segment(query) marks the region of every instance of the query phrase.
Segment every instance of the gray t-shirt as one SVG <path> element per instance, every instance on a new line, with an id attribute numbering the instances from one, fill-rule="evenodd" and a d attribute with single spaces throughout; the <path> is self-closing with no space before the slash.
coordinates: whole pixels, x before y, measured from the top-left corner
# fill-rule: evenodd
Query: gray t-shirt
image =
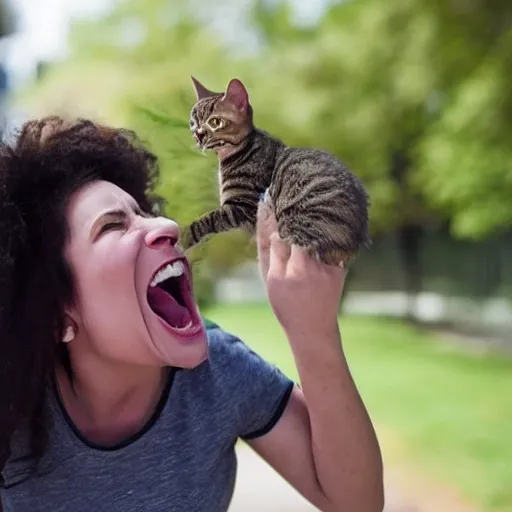
<path id="1" fill-rule="evenodd" d="M 233 494 L 236 472 L 235 444 L 238 438 L 249 439 L 263 435 L 273 427 L 283 412 L 294 384 L 276 368 L 251 351 L 243 342 L 214 325 L 208 325 L 209 359 L 194 370 L 170 370 L 169 383 L 152 418 L 138 435 L 116 447 L 107 449 L 90 445 L 74 427 L 55 393 L 50 396 L 49 412 L 53 421 L 49 447 L 34 473 L 27 478 L 27 462 L 12 460 L 3 471 L 4 487 L 0 491 L 4 512 L 226 512 Z M 13 457 L 22 453 L 23 439 L 21 433 L 14 442 Z"/>

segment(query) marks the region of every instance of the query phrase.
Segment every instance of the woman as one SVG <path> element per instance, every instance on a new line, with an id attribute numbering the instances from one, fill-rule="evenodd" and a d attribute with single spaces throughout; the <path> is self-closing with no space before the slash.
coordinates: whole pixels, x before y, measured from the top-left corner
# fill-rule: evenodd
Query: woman
<path id="1" fill-rule="evenodd" d="M 232 496 L 236 469 L 234 445 L 241 437 L 321 511 L 380 512 L 383 506 L 381 457 L 373 428 L 350 375 L 340 341 L 336 314 L 344 282 L 343 270 L 320 265 L 278 240 L 273 218 L 262 204 L 258 221 L 258 245 L 260 266 L 272 307 L 294 353 L 302 390 L 232 335 L 213 325 L 206 330 L 193 299 L 189 266 L 179 249 L 179 226 L 156 213 L 160 200 L 152 192 L 158 176 L 156 158 L 139 144 L 132 133 L 79 120 L 72 123 L 53 117 L 25 123 L 14 147 L 2 146 L 0 157 L 0 466 L 4 480 L 0 493 L 4 512 L 70 511 L 226 511 Z"/>

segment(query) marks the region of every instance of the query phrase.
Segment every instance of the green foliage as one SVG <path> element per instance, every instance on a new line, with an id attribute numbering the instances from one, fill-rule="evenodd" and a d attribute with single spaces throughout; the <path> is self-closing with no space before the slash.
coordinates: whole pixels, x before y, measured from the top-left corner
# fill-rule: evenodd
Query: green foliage
<path id="1" fill-rule="evenodd" d="M 433 205 L 440 207 L 453 216 L 453 230 L 461 236 L 481 238 L 494 231 L 512 226 L 512 147 L 510 143 L 512 112 L 512 96 L 508 76 L 512 61 L 512 28 L 497 40 L 493 51 L 489 53 L 459 87 L 438 121 L 426 136 L 420 149 L 421 163 L 418 182 Z"/>
<path id="2" fill-rule="evenodd" d="M 71 56 L 65 63 L 56 65 L 22 100 L 36 114 L 52 112 L 86 115 L 135 129 L 160 157 L 162 173 L 161 191 L 169 201 L 168 213 L 184 225 L 218 204 L 215 156 L 199 153 L 186 125 L 194 98 L 189 75 L 196 76 L 211 89 L 221 91 L 235 75 L 249 86 L 257 126 L 283 139 L 287 144 L 323 148 L 333 152 L 362 178 L 371 195 L 371 228 L 376 234 L 412 224 L 451 221 L 455 234 L 468 237 L 482 236 L 512 224 L 512 180 L 510 138 L 512 118 L 512 95 L 507 79 L 512 59 L 511 27 L 512 4 L 504 0 L 447 2 L 443 0 L 366 0 L 332 2 L 318 22 L 307 26 L 294 24 L 292 2 L 251 1 L 244 17 L 260 43 L 255 54 L 243 53 L 240 45 L 229 44 L 228 27 L 215 30 L 204 21 L 208 12 L 218 15 L 242 8 L 227 0 L 209 10 L 205 0 L 122 0 L 114 11 L 103 19 L 75 24 L 70 37 Z M 214 276 L 254 253 L 254 247 L 240 232 L 215 237 L 194 252 L 193 259 L 200 261 L 205 276 Z"/>
<path id="3" fill-rule="evenodd" d="M 172 6 L 167 0 L 132 0 L 121 2 L 116 10 L 103 19 L 75 25 L 70 40 L 71 55 L 67 61 L 50 69 L 41 82 L 19 99 L 36 115 L 52 113 L 87 116 L 106 122 L 133 128 L 159 157 L 161 172 L 161 179 L 158 192 L 164 196 L 168 203 L 167 213 L 183 226 L 217 205 L 217 165 L 214 156 L 201 153 L 195 146 L 195 142 L 188 129 L 188 116 L 195 99 L 190 79 L 192 73 L 206 82 L 216 84 L 215 76 L 229 77 L 233 71 L 215 34 L 203 29 L 193 20 L 186 2 L 173 2 Z M 212 296 L 212 278 L 253 254 L 253 247 L 247 237 L 240 233 L 231 233 L 211 240 L 190 253 L 194 268 L 195 288 L 200 302 L 207 302 Z M 138 34 L 138 40 L 130 41 L 126 34 Z"/>
<path id="4" fill-rule="evenodd" d="M 375 231 L 392 230 L 397 226 L 453 218 L 453 231 L 460 236 L 484 236 L 496 228 L 509 228 L 512 222 L 512 207 L 509 200 L 512 175 L 509 143 L 512 118 L 510 114 L 511 95 L 506 69 L 510 69 L 510 23 L 511 5 L 505 2 L 461 2 L 457 3 L 426 0 L 360 0 L 333 4 L 314 30 L 304 28 L 302 40 L 295 31 L 289 38 L 290 29 L 281 10 L 280 25 L 269 20 L 274 8 L 267 6 L 267 17 L 259 15 L 267 41 L 263 72 L 275 71 L 276 80 L 258 80 L 258 93 L 267 98 L 280 90 L 268 111 L 279 118 L 279 128 L 290 143 L 319 146 L 333 151 L 364 179 L 372 197 L 372 226 Z M 405 170 L 396 177 L 392 159 L 397 153 L 405 159 Z M 277 124 L 269 117 L 264 117 L 269 126 Z"/>
<path id="5" fill-rule="evenodd" d="M 15 25 L 17 20 L 14 14 L 12 5 L 5 0 L 0 0 L 0 38 L 6 37 L 11 35 L 14 31 Z"/>

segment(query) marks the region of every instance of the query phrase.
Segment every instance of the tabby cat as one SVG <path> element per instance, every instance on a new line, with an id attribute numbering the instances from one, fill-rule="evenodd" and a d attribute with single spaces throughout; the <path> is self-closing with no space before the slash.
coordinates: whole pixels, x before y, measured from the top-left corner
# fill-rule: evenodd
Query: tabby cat
<path id="1" fill-rule="evenodd" d="M 190 128 L 200 149 L 216 151 L 219 161 L 220 207 L 195 220 L 184 233 L 183 245 L 186 250 L 210 235 L 238 228 L 254 233 L 258 203 L 262 195 L 272 208 L 276 218 L 279 236 L 288 243 L 297 245 L 310 255 L 327 264 L 336 265 L 348 263 L 361 247 L 369 248 L 371 241 L 368 232 L 368 196 L 360 181 L 333 156 L 328 152 L 314 149 L 288 147 L 279 140 L 253 126 L 253 113 L 247 90 L 240 80 L 232 79 L 223 93 L 211 92 L 192 76 L 197 100 L 190 113 Z"/>

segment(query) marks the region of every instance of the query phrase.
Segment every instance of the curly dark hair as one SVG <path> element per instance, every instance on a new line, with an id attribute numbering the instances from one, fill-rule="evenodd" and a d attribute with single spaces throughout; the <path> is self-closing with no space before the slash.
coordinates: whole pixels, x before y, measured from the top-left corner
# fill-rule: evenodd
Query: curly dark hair
<path id="1" fill-rule="evenodd" d="M 134 197 L 144 212 L 151 213 L 164 202 L 154 192 L 159 173 L 156 157 L 143 146 L 132 131 L 112 128 L 81 119 L 69 121 L 53 116 L 24 123 L 14 144 L 0 146 L 0 472 L 9 458 L 11 438 L 16 429 L 27 428 L 30 435 L 30 457 L 37 460 L 44 454 L 48 440 L 48 419 L 45 413 L 45 396 L 58 358 L 66 355 L 61 341 L 64 327 L 64 307 L 73 303 L 74 295 L 72 275 L 63 254 L 68 232 L 65 210 L 71 194 L 85 185 L 97 180 L 110 181 Z"/>

